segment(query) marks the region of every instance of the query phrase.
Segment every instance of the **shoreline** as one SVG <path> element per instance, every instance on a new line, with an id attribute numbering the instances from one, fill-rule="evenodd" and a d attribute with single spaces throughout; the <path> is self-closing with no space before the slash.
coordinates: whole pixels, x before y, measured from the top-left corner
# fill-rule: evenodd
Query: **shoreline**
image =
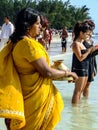
<path id="1" fill-rule="evenodd" d="M 68 33 L 67 44 L 67 48 L 65 53 L 62 53 L 61 39 L 59 35 L 60 34 L 53 35 L 53 38 L 51 42 L 49 50 L 47 51 L 50 56 L 54 56 L 63 55 L 67 55 L 71 53 L 72 53 L 72 51 L 70 47 L 71 43 L 72 45 L 72 40 L 71 33 Z"/>

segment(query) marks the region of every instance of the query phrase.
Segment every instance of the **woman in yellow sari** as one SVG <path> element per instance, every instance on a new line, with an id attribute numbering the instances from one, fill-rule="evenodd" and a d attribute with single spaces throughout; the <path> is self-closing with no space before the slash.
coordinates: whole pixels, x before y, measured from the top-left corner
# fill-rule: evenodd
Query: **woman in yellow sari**
<path id="1" fill-rule="evenodd" d="M 75 73 L 63 70 L 57 70 L 50 67 L 50 62 L 49 57 L 46 50 L 45 49 L 40 43 L 36 41 L 36 36 L 38 36 L 40 32 L 41 27 L 40 20 L 40 16 L 38 12 L 30 8 L 26 8 L 26 9 L 21 10 L 17 16 L 15 26 L 15 31 L 11 37 L 10 38 L 13 45 L 12 55 L 14 63 L 15 66 L 19 76 L 23 94 L 24 104 L 24 112 L 26 123 L 26 125 L 19 129 L 22 130 L 53 130 L 57 123 L 59 122 L 60 118 L 60 114 L 64 106 L 63 101 L 60 95 L 60 94 L 54 85 L 51 79 L 55 79 L 68 76 L 72 76 L 75 80 L 77 79 L 77 75 Z"/>

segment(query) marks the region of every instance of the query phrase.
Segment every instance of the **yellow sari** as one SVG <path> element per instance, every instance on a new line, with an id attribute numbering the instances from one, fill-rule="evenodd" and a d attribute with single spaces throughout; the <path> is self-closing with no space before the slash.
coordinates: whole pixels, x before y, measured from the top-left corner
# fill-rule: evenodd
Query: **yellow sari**
<path id="1" fill-rule="evenodd" d="M 24 126 L 25 124 L 24 108 L 24 104 L 22 92 L 21 86 L 18 74 L 17 73 L 15 66 L 14 68 L 14 64 L 13 62 L 11 53 L 12 49 L 12 45 L 10 41 L 1 52 L 0 50 L 0 117 L 8 118 L 12 119 L 11 124 L 11 129 L 15 130 L 20 128 Z"/>
<path id="2" fill-rule="evenodd" d="M 48 55 L 46 51 L 42 45 L 36 41 L 32 39 L 25 37 L 25 38 L 18 42 L 14 48 L 12 54 L 14 62 L 16 68 L 20 79 L 21 85 L 24 101 L 24 112 L 26 123 L 23 128 L 18 128 L 21 130 L 53 130 L 57 123 L 59 122 L 60 118 L 60 114 L 64 106 L 63 101 L 60 95 L 60 94 L 52 82 L 53 81 L 49 78 L 45 78 L 40 75 L 36 70 L 32 64 L 32 62 L 42 57 L 44 57 L 46 60 L 49 66 L 50 66 L 50 61 Z M 11 130 L 16 130 L 12 128 Z"/>

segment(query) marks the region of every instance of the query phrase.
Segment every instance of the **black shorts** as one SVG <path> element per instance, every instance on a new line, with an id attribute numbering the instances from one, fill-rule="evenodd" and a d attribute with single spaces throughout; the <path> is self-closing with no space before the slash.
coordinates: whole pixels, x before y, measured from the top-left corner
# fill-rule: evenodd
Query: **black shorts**
<path id="1" fill-rule="evenodd" d="M 72 68 L 72 72 L 75 72 L 78 76 L 82 77 L 87 76 L 89 75 L 88 70 L 89 69 L 82 69 Z"/>
<path id="2" fill-rule="evenodd" d="M 63 48 L 64 46 L 66 49 L 66 46 L 67 42 L 65 38 L 64 40 L 62 39 L 61 43 Z"/>

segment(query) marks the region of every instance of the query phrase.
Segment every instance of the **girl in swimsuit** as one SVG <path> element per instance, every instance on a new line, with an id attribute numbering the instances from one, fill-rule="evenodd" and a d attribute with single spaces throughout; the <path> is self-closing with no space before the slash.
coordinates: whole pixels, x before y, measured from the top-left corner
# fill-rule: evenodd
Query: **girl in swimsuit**
<path id="1" fill-rule="evenodd" d="M 71 47 L 72 47 L 73 54 L 72 63 L 72 71 L 75 72 L 76 72 L 76 73 L 79 77 L 77 81 L 75 82 L 75 86 L 72 98 L 72 103 L 75 104 L 79 103 L 81 97 L 81 93 L 82 93 L 87 82 L 89 73 L 89 56 L 95 48 L 92 45 L 91 47 L 87 49 L 83 44 L 84 40 L 88 38 L 91 30 L 91 26 L 90 28 L 89 24 L 81 22 L 77 22 L 74 28 L 74 33 L 75 35 L 74 40 Z"/>
<path id="2" fill-rule="evenodd" d="M 86 98 L 88 98 L 90 85 L 93 80 L 94 82 L 94 76 L 95 76 L 97 72 L 97 68 L 96 57 L 94 56 L 92 57 L 90 57 L 89 60 L 89 71 L 88 80 L 83 91 L 83 96 Z M 94 28 L 95 30 L 95 25 L 93 21 L 91 20 L 84 20 L 84 23 L 86 23 L 90 25 L 91 27 L 91 31 L 89 37 L 90 38 L 86 40 L 82 43 L 84 44 L 86 48 L 91 48 L 89 47 L 93 46 L 92 36 L 93 32 Z"/>

